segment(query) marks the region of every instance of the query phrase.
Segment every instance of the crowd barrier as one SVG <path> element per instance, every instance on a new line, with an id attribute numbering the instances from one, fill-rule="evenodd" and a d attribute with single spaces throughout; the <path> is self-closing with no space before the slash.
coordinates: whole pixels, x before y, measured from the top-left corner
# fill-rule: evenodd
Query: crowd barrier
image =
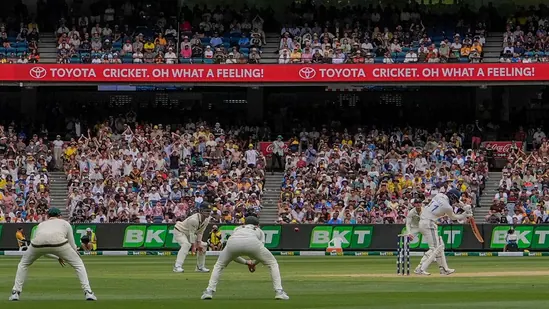
<path id="1" fill-rule="evenodd" d="M 403 232 L 405 226 L 396 224 L 386 225 L 260 225 L 266 236 L 266 247 L 273 251 L 325 251 L 330 241 L 339 238 L 343 251 L 396 251 L 396 243 L 397 235 Z M 89 227 L 96 234 L 98 250 L 105 251 L 121 250 L 128 251 L 154 251 L 163 250 L 172 251 L 178 249 L 179 245 L 173 239 L 173 225 L 161 224 L 77 224 L 73 226 L 76 243 L 80 246 L 80 239 Z M 475 237 L 469 225 L 447 225 L 439 226 L 439 231 L 448 251 L 501 251 L 505 245 L 505 237 L 511 225 L 501 225 L 479 224 L 479 230 L 486 242 L 480 244 Z M 518 246 L 520 250 L 545 251 L 549 252 L 549 225 L 520 225 L 515 227 L 518 238 Z M 18 228 L 23 228 L 24 234 L 32 239 L 37 224 L 11 224 L 0 224 L 0 250 L 16 250 L 18 245 L 15 235 Z M 420 234 L 410 244 L 411 250 L 422 251 L 428 247 Z M 237 225 L 218 225 L 224 239 L 233 232 Z M 211 226 L 205 232 L 204 241 L 208 237 Z"/>

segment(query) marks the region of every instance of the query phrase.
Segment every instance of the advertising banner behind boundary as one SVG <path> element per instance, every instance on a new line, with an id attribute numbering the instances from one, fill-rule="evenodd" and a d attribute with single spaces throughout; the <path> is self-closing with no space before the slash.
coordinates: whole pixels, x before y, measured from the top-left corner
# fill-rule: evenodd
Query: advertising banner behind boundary
<path id="1" fill-rule="evenodd" d="M 339 238 L 343 249 L 349 251 L 392 251 L 397 249 L 397 235 L 403 232 L 404 225 L 299 225 L 299 229 L 295 229 L 296 225 L 265 225 L 261 226 L 266 235 L 266 247 L 272 250 L 294 251 L 305 250 L 325 250 L 332 239 Z M 176 250 L 180 246 L 173 240 L 173 225 L 161 224 L 78 224 L 73 226 L 76 242 L 80 246 L 80 238 L 84 235 L 87 228 L 91 228 L 95 232 L 98 243 L 98 250 Z M 439 226 L 439 232 L 444 242 L 447 250 L 466 251 L 501 250 L 505 245 L 505 235 L 511 226 L 482 224 L 478 227 L 486 242 L 483 244 L 479 243 L 474 236 L 469 225 L 449 225 Z M 542 225 L 536 226 L 526 225 L 516 227 L 519 248 L 537 251 L 549 251 L 549 226 Z M 15 236 L 18 227 L 22 227 L 26 236 L 31 237 L 36 224 L 0 224 L 0 250 L 13 250 L 18 248 Z M 410 245 L 413 250 L 427 250 L 427 245 L 419 234 Z M 218 225 L 224 240 L 233 232 L 236 225 Z M 209 235 L 209 228 L 205 234 Z"/>
<path id="2" fill-rule="evenodd" d="M 401 82 L 479 82 L 502 81 L 514 82 L 525 81 L 549 81 L 549 64 L 514 64 L 486 63 L 482 64 L 359 64 L 282 65 L 212 65 L 190 64 L 157 65 L 139 64 L 34 64 L 3 64 L 0 73 L 0 81 L 25 82 L 87 82 L 150 83 L 254 83 L 313 83 L 354 82 L 358 83 Z"/>

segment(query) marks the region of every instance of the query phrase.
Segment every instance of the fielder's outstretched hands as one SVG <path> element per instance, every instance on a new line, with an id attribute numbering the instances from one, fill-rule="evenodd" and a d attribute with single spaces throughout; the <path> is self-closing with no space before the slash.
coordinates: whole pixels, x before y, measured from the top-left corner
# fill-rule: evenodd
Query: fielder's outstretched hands
<path id="1" fill-rule="evenodd" d="M 256 268 L 255 270 L 255 265 L 252 260 L 247 260 L 246 263 L 250 272 L 252 273 L 255 272 Z"/>
<path id="2" fill-rule="evenodd" d="M 61 267 L 65 267 L 65 265 L 66 265 L 64 260 L 62 258 L 58 258 L 58 261 L 61 266 Z"/>

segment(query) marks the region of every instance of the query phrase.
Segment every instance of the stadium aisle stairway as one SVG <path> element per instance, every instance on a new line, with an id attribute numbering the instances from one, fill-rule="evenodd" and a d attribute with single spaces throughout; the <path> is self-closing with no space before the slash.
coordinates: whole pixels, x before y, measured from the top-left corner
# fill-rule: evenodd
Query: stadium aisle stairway
<path id="1" fill-rule="evenodd" d="M 474 218 L 477 223 L 485 223 L 485 216 L 487 215 L 490 208 L 492 204 L 493 199 L 499 187 L 499 182 L 501 179 L 501 172 L 489 172 L 489 178 L 486 182 L 486 186 L 482 196 L 481 195 L 480 202 L 481 208 L 475 208 L 474 213 Z"/>
<path id="2" fill-rule="evenodd" d="M 503 48 L 503 32 L 490 32 L 486 38 L 486 43 L 484 46 L 484 63 L 499 63 L 500 55 Z"/>
<path id="3" fill-rule="evenodd" d="M 57 41 L 55 36 L 51 33 L 41 33 L 40 38 L 39 47 L 40 57 L 41 55 L 40 63 L 57 63 Z"/>
<path id="4" fill-rule="evenodd" d="M 267 44 L 262 47 L 262 53 L 261 58 L 262 56 L 261 64 L 274 64 L 278 63 L 278 56 L 279 58 L 278 50 L 280 43 L 280 35 L 276 33 L 266 33 L 266 42 Z"/>
<path id="5" fill-rule="evenodd" d="M 67 199 L 69 194 L 68 187 L 68 183 L 64 172 L 55 171 L 49 173 L 50 179 L 51 206 L 51 207 L 55 207 L 61 210 L 63 218 L 69 218 L 67 209 L 66 211 Z"/>
<path id="6" fill-rule="evenodd" d="M 262 199 L 262 207 L 260 219 L 260 223 L 267 224 L 272 224 L 277 220 L 278 216 L 278 202 L 280 195 L 280 189 L 282 182 L 284 173 L 280 172 L 277 172 L 272 175 L 270 173 L 266 174 L 266 181 L 264 187 L 264 191 Z"/>

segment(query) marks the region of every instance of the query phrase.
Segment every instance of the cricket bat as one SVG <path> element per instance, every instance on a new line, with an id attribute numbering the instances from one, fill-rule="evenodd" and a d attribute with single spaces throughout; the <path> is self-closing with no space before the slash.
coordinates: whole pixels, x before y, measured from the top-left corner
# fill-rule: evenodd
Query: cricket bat
<path id="1" fill-rule="evenodd" d="M 481 243 L 484 243 L 484 240 L 473 217 L 469 218 L 469 220 L 473 233 L 478 241 Z"/>

